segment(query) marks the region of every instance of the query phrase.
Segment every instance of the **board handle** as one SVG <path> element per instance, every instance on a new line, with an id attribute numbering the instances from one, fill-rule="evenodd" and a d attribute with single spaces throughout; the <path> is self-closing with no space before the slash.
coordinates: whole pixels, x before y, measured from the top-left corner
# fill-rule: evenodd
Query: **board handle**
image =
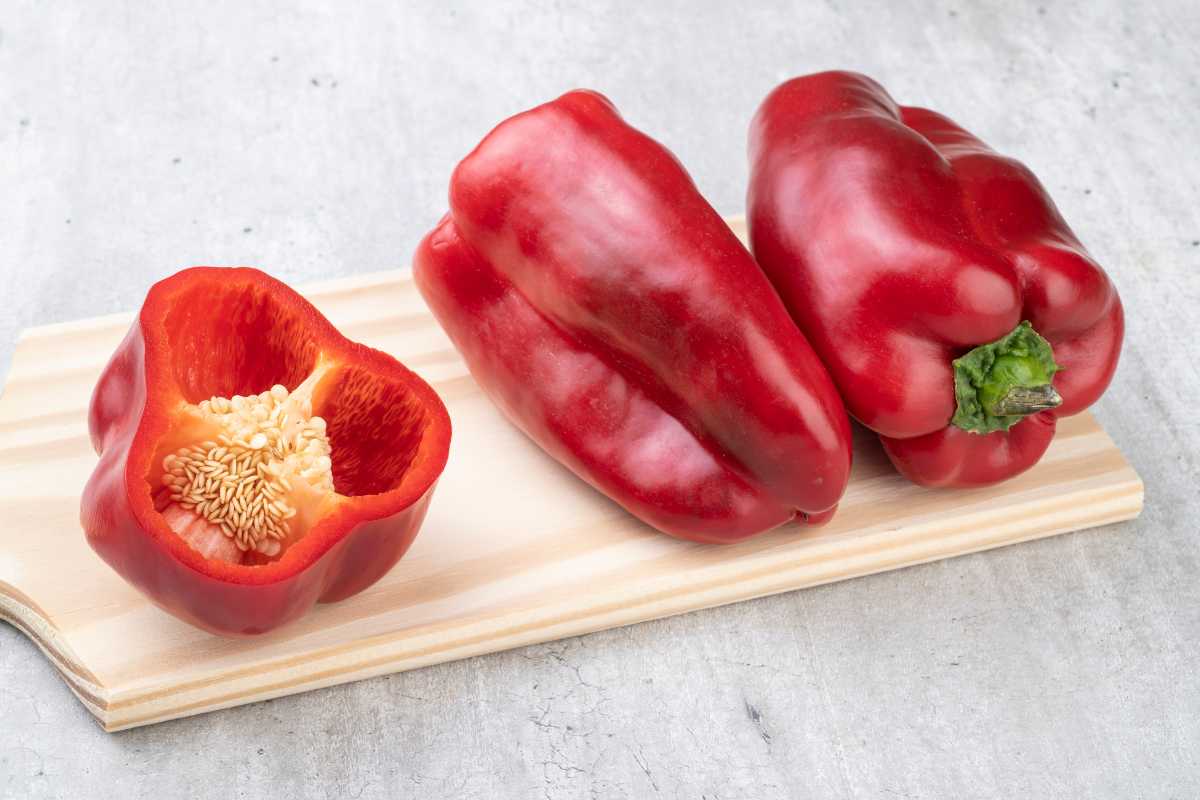
<path id="1" fill-rule="evenodd" d="M 92 672 L 82 664 L 59 631 L 32 601 L 8 582 L 0 580 L 0 620 L 8 623 L 32 641 L 60 674 L 73 693 L 105 728 L 109 707 L 108 693 Z"/>

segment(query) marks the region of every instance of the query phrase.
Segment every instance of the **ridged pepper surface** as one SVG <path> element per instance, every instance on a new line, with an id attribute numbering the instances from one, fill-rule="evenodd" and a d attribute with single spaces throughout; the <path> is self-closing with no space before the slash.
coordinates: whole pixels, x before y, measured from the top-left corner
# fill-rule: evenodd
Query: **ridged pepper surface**
<path id="1" fill-rule="evenodd" d="M 591 91 L 576 91 L 502 122 L 457 166 L 450 183 L 450 211 L 418 247 L 414 265 L 416 284 L 483 389 L 512 421 L 555 458 L 641 519 L 674 536 L 708 542 L 736 541 L 797 518 L 815 523 L 828 518 L 846 487 L 851 459 L 848 417 L 826 372 L 749 253 L 701 195 L 680 163 L 661 145 L 624 122 L 608 99 Z M 497 476 L 519 493 L 521 476 Z"/>
<path id="2" fill-rule="evenodd" d="M 834 378 L 851 415 L 878 433 L 895 467 L 912 480 L 930 486 L 980 486 L 1004 480 L 1035 465 L 1049 445 L 1059 417 L 1080 413 L 1099 398 L 1113 377 L 1123 339 L 1123 310 L 1114 286 L 1072 233 L 1037 178 L 1017 160 L 1002 156 L 944 116 L 925 109 L 897 105 L 879 84 L 857 73 L 827 72 L 790 80 L 774 90 L 758 109 L 750 133 L 751 180 L 747 197 L 751 249 Z"/>

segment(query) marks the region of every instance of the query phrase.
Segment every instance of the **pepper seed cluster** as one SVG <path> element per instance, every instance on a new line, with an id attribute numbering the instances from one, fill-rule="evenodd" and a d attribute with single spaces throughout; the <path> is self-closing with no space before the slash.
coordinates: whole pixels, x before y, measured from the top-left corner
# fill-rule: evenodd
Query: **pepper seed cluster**
<path id="1" fill-rule="evenodd" d="M 268 557 L 276 556 L 290 531 L 289 521 L 297 514 L 288 497 L 293 488 L 287 476 L 298 477 L 320 492 L 333 493 L 330 447 L 324 418 L 312 416 L 311 399 L 293 400 L 285 386 L 277 385 L 256 396 L 213 397 L 198 404 L 201 416 L 218 424 L 223 430 L 216 440 L 185 446 L 164 458 L 162 485 L 169 490 L 172 501 L 217 525 L 243 551 L 254 550 Z"/>

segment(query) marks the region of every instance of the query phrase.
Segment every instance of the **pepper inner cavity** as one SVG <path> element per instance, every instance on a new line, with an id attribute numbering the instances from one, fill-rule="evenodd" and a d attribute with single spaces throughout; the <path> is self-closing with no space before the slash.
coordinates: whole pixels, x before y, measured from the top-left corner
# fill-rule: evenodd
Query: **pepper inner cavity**
<path id="1" fill-rule="evenodd" d="M 295 541 L 305 531 L 299 530 L 296 500 L 315 495 L 327 497 L 334 492 L 330 449 L 325 420 L 312 414 L 311 392 L 319 373 L 314 373 L 293 392 L 279 384 L 258 395 L 225 397 L 216 396 L 190 407 L 202 430 L 217 431 L 216 435 L 181 447 L 163 457 L 161 484 L 171 503 L 209 523 L 198 532 L 193 520 L 181 519 L 179 513 L 164 514 L 170 524 L 189 544 L 206 556 L 240 563 L 239 555 L 251 552 L 270 558 L 279 555 L 287 542 Z M 212 539 L 217 529 L 227 542 L 197 541 L 206 537 Z"/>

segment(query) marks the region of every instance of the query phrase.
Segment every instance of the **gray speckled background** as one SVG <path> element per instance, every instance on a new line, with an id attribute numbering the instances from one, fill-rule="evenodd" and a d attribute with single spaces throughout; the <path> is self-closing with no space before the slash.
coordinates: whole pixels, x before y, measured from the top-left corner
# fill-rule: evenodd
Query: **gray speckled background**
<path id="1" fill-rule="evenodd" d="M 718 209 L 736 213 L 743 203 L 745 125 L 760 97 L 783 77 L 838 65 L 871 72 L 905 102 L 936 106 L 1040 174 L 1067 218 L 1120 285 L 1130 320 L 1124 363 L 1097 414 L 1146 479 L 1148 508 L 1137 522 L 111 735 L 103 735 L 36 650 L 11 627 L 0 625 L 0 797 L 156 797 L 210 792 L 223 797 L 870 798 L 1053 797 L 1188 798 L 1200 795 L 1200 602 L 1196 335 L 1200 326 L 1200 158 L 1200 7 L 1194 2 L 923 2 L 723 3 L 350 3 L 0 3 L 0 372 L 21 327 L 134 308 L 152 280 L 192 263 L 253 263 L 293 282 L 404 266 L 421 232 L 441 214 L 450 167 L 499 119 L 579 84 L 605 90 L 632 121 L 670 145 Z"/>

